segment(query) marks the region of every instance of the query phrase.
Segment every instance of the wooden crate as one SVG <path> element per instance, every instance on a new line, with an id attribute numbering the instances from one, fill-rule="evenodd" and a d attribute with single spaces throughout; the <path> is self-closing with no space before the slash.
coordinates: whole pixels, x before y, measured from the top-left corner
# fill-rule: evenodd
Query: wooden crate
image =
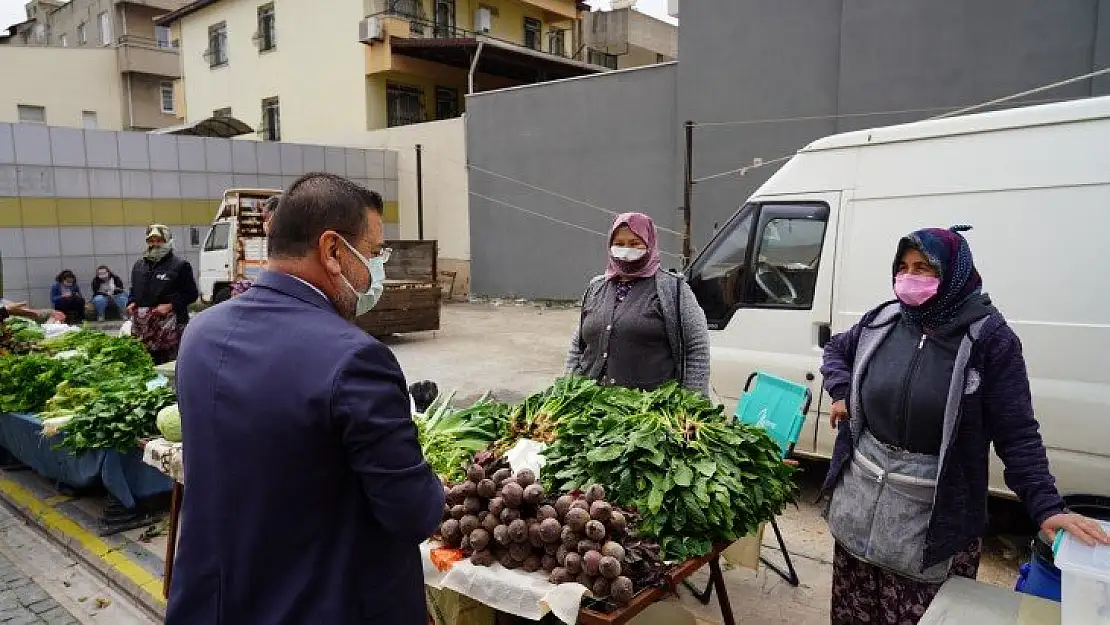
<path id="1" fill-rule="evenodd" d="M 440 328 L 440 308 L 441 292 L 438 283 L 398 282 L 387 282 L 381 299 L 374 309 L 356 320 L 356 324 L 365 331 L 376 336 L 384 336 L 390 334 L 437 330 Z"/>

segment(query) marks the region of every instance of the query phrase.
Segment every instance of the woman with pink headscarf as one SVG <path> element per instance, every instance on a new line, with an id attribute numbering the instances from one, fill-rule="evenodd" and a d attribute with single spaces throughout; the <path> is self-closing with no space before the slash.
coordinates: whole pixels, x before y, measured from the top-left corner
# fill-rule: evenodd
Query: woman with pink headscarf
<path id="1" fill-rule="evenodd" d="M 655 225 L 650 217 L 641 213 L 626 213 L 617 216 L 611 228 L 606 272 L 591 281 L 583 296 L 581 317 L 566 362 L 566 372 L 597 380 L 603 384 L 651 391 L 674 379 L 687 389 L 708 394 L 709 364 L 709 339 L 706 318 L 693 293 L 682 277 L 660 270 L 660 258 Z"/>

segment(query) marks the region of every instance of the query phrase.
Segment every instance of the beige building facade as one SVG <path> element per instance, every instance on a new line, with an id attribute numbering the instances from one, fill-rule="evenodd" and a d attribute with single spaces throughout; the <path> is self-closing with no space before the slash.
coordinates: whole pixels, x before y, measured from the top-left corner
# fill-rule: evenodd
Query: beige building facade
<path id="1" fill-rule="evenodd" d="M 585 5 L 572 0 L 332 0 L 325 9 L 311 0 L 198 0 L 156 21 L 180 33 L 184 121 L 191 123 L 215 116 L 231 116 L 249 125 L 261 140 L 302 141 L 349 132 L 373 130 L 457 117 L 464 113 L 466 93 L 596 73 L 605 69 L 584 62 L 580 27 Z"/>
<path id="2" fill-rule="evenodd" d="M 676 26 L 631 8 L 606 11 L 596 11 L 585 14 L 583 30 L 587 61 L 613 69 L 625 69 L 677 60 L 678 51 L 678 34 Z"/>
<path id="3" fill-rule="evenodd" d="M 58 86 L 78 95 L 75 99 L 96 98 L 109 91 L 116 93 L 120 100 L 118 122 L 98 114 L 99 127 L 132 130 L 152 130 L 177 123 L 175 81 L 180 78 L 180 63 L 175 42 L 169 29 L 154 24 L 156 18 L 185 4 L 184 0 L 71 0 L 65 3 L 49 0 L 34 0 L 26 5 L 27 20 L 10 28 L 8 36 L 0 36 L 0 54 L 0 66 L 5 53 L 15 48 L 25 48 L 20 59 L 32 65 L 24 72 L 42 83 L 44 77 L 53 77 L 56 71 L 69 71 L 54 65 L 58 60 L 77 56 L 59 56 L 54 50 L 111 50 L 115 66 L 113 85 L 108 85 L 100 73 L 97 80 L 86 79 Z M 8 83 L 17 94 L 42 89 L 40 85 Z M 4 110 L 0 119 L 6 119 L 8 112 Z M 64 120 L 68 115 L 55 118 Z"/>
<path id="4" fill-rule="evenodd" d="M 13 123 L 19 122 L 78 128 L 116 130 L 122 129 L 124 120 L 122 84 L 119 78 L 115 51 L 108 48 L 76 48 L 13 46 L 0 46 L 0 98 L 0 122 Z"/>

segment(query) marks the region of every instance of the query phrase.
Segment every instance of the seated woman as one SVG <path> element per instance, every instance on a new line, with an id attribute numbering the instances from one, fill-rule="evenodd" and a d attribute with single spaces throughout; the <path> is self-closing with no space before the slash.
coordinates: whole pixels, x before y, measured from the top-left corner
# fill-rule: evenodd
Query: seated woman
<path id="1" fill-rule="evenodd" d="M 69 269 L 61 271 L 51 289 L 51 300 L 54 310 L 64 313 L 68 324 L 79 323 L 85 320 L 85 310 L 86 302 L 80 291 L 75 274 Z"/>
<path id="2" fill-rule="evenodd" d="M 107 267 L 102 265 L 97 268 L 96 275 L 92 282 L 93 303 L 97 314 L 97 321 L 105 321 L 106 312 L 110 305 L 114 303 L 121 317 L 126 318 L 126 309 L 128 301 L 128 295 L 124 288 L 122 279 Z"/>

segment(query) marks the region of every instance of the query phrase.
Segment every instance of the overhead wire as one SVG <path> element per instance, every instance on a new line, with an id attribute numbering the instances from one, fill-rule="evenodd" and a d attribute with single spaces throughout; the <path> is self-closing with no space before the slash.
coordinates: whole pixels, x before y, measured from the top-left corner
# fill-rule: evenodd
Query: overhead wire
<path id="1" fill-rule="evenodd" d="M 1108 67 L 1081 75 L 988 101 L 954 110 L 921 121 L 941 119 L 963 114 L 1004 103 L 1027 96 L 1108 74 L 1110 74 L 1110 67 Z M 789 160 L 797 154 L 797 150 L 784 156 L 757 164 L 748 165 L 694 179 L 693 183 L 697 183 L 738 174 L 742 175 L 748 171 Z M 746 123 L 738 120 L 738 122 L 724 122 L 694 123 L 694 127 L 705 126 L 719 126 Z M 810 118 L 784 118 L 777 120 L 754 120 L 753 123 L 769 123 L 783 121 L 799 121 L 805 119 L 818 119 L 819 117 Z M 1054 101 L 1070 101 L 1084 98 L 1045 99 L 1045 102 Z M 844 114 L 847 116 L 872 114 Z M 1029 100 L 1030 104 L 1037 102 Z M 902 111 L 907 113 L 912 111 Z"/>

